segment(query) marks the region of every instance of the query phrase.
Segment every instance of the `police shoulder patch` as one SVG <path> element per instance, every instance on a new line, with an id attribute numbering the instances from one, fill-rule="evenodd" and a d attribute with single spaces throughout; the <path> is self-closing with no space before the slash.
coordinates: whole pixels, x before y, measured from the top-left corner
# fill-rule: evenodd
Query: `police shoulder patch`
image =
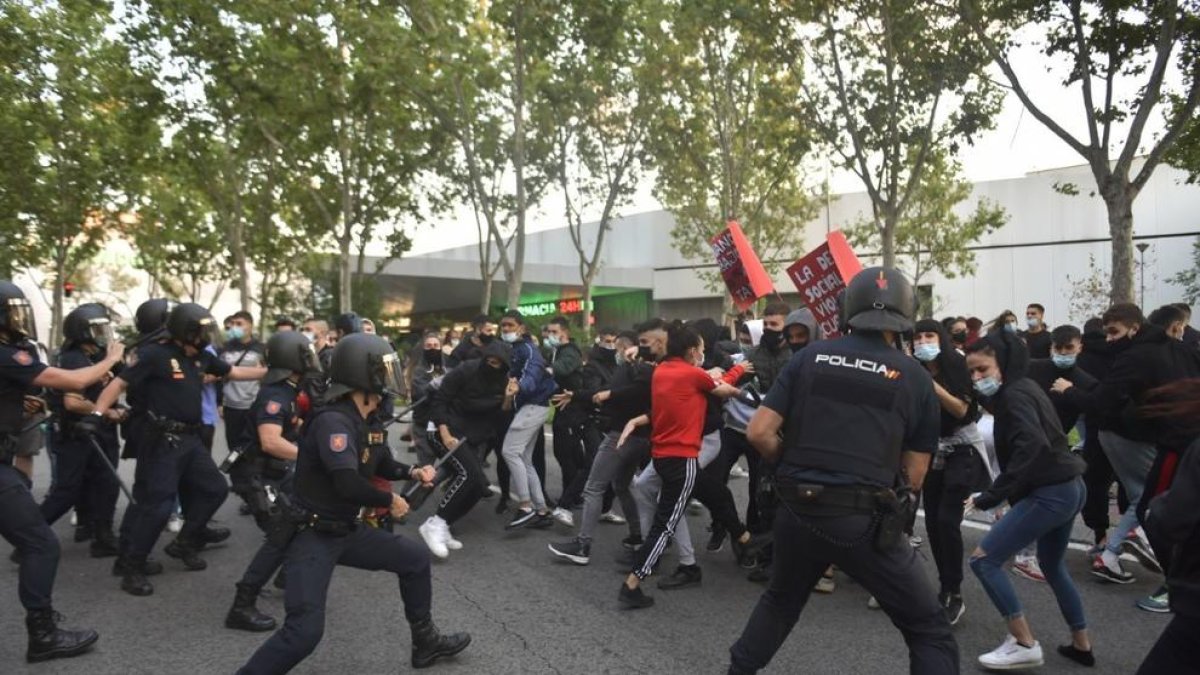
<path id="1" fill-rule="evenodd" d="M 348 434 L 342 433 L 330 434 L 329 445 L 331 450 L 336 453 L 343 452 L 348 446 Z"/>
<path id="2" fill-rule="evenodd" d="M 30 366 L 33 362 L 33 358 L 29 353 L 22 350 L 16 350 L 13 355 L 13 359 L 21 366 Z"/>
<path id="3" fill-rule="evenodd" d="M 272 415 L 280 414 L 278 413 L 282 410 L 282 406 L 279 402 L 275 401 L 270 401 L 267 403 L 266 410 L 267 414 Z"/>

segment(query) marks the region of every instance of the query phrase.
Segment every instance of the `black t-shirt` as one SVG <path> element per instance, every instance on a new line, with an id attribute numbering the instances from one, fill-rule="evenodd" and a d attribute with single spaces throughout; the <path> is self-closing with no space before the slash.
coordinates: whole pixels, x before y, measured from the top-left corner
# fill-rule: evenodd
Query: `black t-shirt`
<path id="1" fill-rule="evenodd" d="M 937 448 L 939 435 L 939 407 L 929 373 L 916 361 L 877 338 L 854 334 L 838 339 L 818 342 L 798 352 L 781 372 L 762 404 L 784 417 L 784 440 L 779 472 L 796 479 L 831 485 L 862 485 L 893 486 L 902 451 L 932 452 Z"/>
<path id="2" fill-rule="evenodd" d="M 267 424 L 279 426 L 284 439 L 293 442 L 297 441 L 297 432 L 298 412 L 296 400 L 299 392 L 296 386 L 286 379 L 282 381 L 262 386 L 250 411 L 253 424 L 245 425 L 240 441 L 247 448 L 260 449 L 258 427 Z"/>
<path id="3" fill-rule="evenodd" d="M 17 346 L 6 344 L 0 344 L 0 434 L 18 434 L 22 429 L 24 417 L 24 396 L 33 387 L 32 383 L 48 366 L 40 361 L 36 349 L 32 344 Z"/>
<path id="4" fill-rule="evenodd" d="M 1052 347 L 1052 340 L 1051 333 L 1045 329 L 1037 333 L 1027 332 L 1021 334 L 1029 351 L 1030 359 L 1046 359 L 1050 358 Z"/>
<path id="5" fill-rule="evenodd" d="M 198 352 L 195 356 L 187 356 L 182 348 L 173 343 L 146 345 L 138 349 L 136 361 L 119 375 L 132 389 L 139 390 L 139 398 L 144 402 L 147 409 L 158 417 L 185 424 L 201 424 L 202 418 L 203 376 L 208 373 L 223 378 L 232 370 L 229 365 L 207 351 Z"/>

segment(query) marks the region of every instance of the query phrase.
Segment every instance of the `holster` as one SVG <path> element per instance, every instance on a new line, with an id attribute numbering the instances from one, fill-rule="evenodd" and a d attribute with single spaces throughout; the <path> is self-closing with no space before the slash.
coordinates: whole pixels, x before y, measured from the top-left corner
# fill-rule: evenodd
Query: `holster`
<path id="1" fill-rule="evenodd" d="M 904 532 L 907 525 L 911 520 L 917 508 L 917 500 L 910 488 L 904 487 L 897 490 L 880 490 L 877 494 L 877 510 L 879 521 L 873 547 L 880 552 L 887 552 L 905 542 Z"/>
<path id="2" fill-rule="evenodd" d="M 281 550 L 285 550 L 303 526 L 307 513 L 295 507 L 283 499 L 282 503 L 277 505 L 275 512 L 267 519 L 267 523 L 264 528 L 267 542 Z"/>

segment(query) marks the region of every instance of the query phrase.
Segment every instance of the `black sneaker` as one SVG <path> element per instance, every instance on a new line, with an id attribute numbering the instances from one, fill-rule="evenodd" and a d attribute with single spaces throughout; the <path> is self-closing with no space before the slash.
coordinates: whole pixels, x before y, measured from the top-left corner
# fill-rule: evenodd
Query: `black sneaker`
<path id="1" fill-rule="evenodd" d="M 748 573 L 747 580 L 753 583 L 764 584 L 769 583 L 771 578 L 770 568 L 763 565 L 758 565 Z"/>
<path id="2" fill-rule="evenodd" d="M 724 527 L 718 523 L 713 523 L 709 529 L 711 534 L 705 550 L 711 553 L 716 553 L 723 549 L 728 533 Z"/>
<path id="3" fill-rule="evenodd" d="M 579 538 L 576 538 L 568 542 L 558 543 L 553 543 L 548 545 L 550 552 L 556 556 L 567 560 L 578 565 L 588 565 L 590 561 L 590 543 Z"/>
<path id="4" fill-rule="evenodd" d="M 1142 566 L 1146 569 L 1157 574 L 1162 574 L 1164 570 L 1146 541 L 1136 534 L 1133 534 L 1121 542 L 1121 550 L 1135 557 Z"/>
<path id="5" fill-rule="evenodd" d="M 524 510 L 518 508 L 514 516 L 506 526 L 505 530 L 512 530 L 524 527 L 532 523 L 538 516 L 537 512 L 532 509 Z"/>
<path id="6" fill-rule="evenodd" d="M 1103 556 L 1095 556 L 1091 569 L 1091 574 L 1096 577 L 1104 581 L 1117 584 L 1127 584 L 1134 583 L 1135 579 L 1134 575 L 1121 569 L 1114 570 L 1104 563 Z"/>
<path id="7" fill-rule="evenodd" d="M 543 514 L 538 514 L 527 526 L 532 529 L 543 530 L 552 527 L 556 521 L 553 518 L 548 512 Z"/>
<path id="8" fill-rule="evenodd" d="M 700 567 L 696 565 L 680 565 L 670 576 L 659 581 L 658 587 L 663 590 L 676 590 L 701 585 L 702 579 L 702 572 Z"/>
<path id="9" fill-rule="evenodd" d="M 636 589 L 631 589 L 622 581 L 618 599 L 623 609 L 640 609 L 650 607 L 654 605 L 654 598 L 644 594 L 640 587 Z"/>
<path id="10" fill-rule="evenodd" d="M 773 541 L 773 536 L 769 533 L 751 535 L 747 543 L 743 544 L 736 538 L 730 538 L 732 550 L 738 565 L 746 570 L 753 569 L 757 563 L 758 554 Z"/>
<path id="11" fill-rule="evenodd" d="M 961 594 L 957 593 L 947 593 L 945 596 L 945 601 L 942 603 L 947 619 L 951 625 L 956 625 L 963 615 L 965 611 L 965 606 Z"/>
<path id="12" fill-rule="evenodd" d="M 632 551 L 638 550 L 644 543 L 644 539 L 640 536 L 629 536 L 622 540 L 622 546 L 626 549 Z"/>

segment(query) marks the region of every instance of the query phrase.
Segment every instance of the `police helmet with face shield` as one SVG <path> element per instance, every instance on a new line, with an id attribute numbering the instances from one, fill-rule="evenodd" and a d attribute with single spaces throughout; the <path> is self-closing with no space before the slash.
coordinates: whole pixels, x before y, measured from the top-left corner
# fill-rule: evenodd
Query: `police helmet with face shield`
<path id="1" fill-rule="evenodd" d="M 171 312 L 177 304 L 167 299 L 158 298 L 148 300 L 139 305 L 135 312 L 135 327 L 139 335 L 145 337 L 163 329 Z"/>
<path id="2" fill-rule="evenodd" d="M 32 306 L 19 287 L 7 280 L 0 280 L 0 340 L 11 342 L 16 342 L 36 337 L 36 326 Z"/>
<path id="3" fill-rule="evenodd" d="M 326 396 L 329 401 L 354 391 L 383 395 L 387 392 L 396 392 L 402 389 L 402 362 L 386 340 L 374 334 L 354 333 L 339 340 L 333 350 L 329 373 L 331 384 Z"/>
<path id="4" fill-rule="evenodd" d="M 109 313 L 106 307 L 98 303 L 86 303 L 73 310 L 64 318 L 63 333 L 67 342 L 74 345 L 91 344 L 101 348 L 105 348 L 114 341 L 114 332 Z"/>
<path id="5" fill-rule="evenodd" d="M 193 303 L 182 303 L 172 309 L 167 319 L 166 328 L 169 336 L 180 343 L 202 349 L 210 345 L 218 348 L 222 343 L 222 334 L 215 320 L 207 309 L 200 305 Z"/>
<path id="6" fill-rule="evenodd" d="M 268 384 L 283 381 L 295 373 L 322 373 L 322 368 L 315 347 L 302 333 L 291 331 L 283 331 L 274 334 L 268 341 L 266 349 L 266 359 L 268 371 L 262 382 Z"/>
<path id="7" fill-rule="evenodd" d="M 901 333 L 913 329 L 913 318 L 916 312 L 916 297 L 912 285 L 902 273 L 895 269 L 880 267 L 873 267 L 862 270 L 848 283 L 843 306 L 847 323 L 852 329 Z"/>

